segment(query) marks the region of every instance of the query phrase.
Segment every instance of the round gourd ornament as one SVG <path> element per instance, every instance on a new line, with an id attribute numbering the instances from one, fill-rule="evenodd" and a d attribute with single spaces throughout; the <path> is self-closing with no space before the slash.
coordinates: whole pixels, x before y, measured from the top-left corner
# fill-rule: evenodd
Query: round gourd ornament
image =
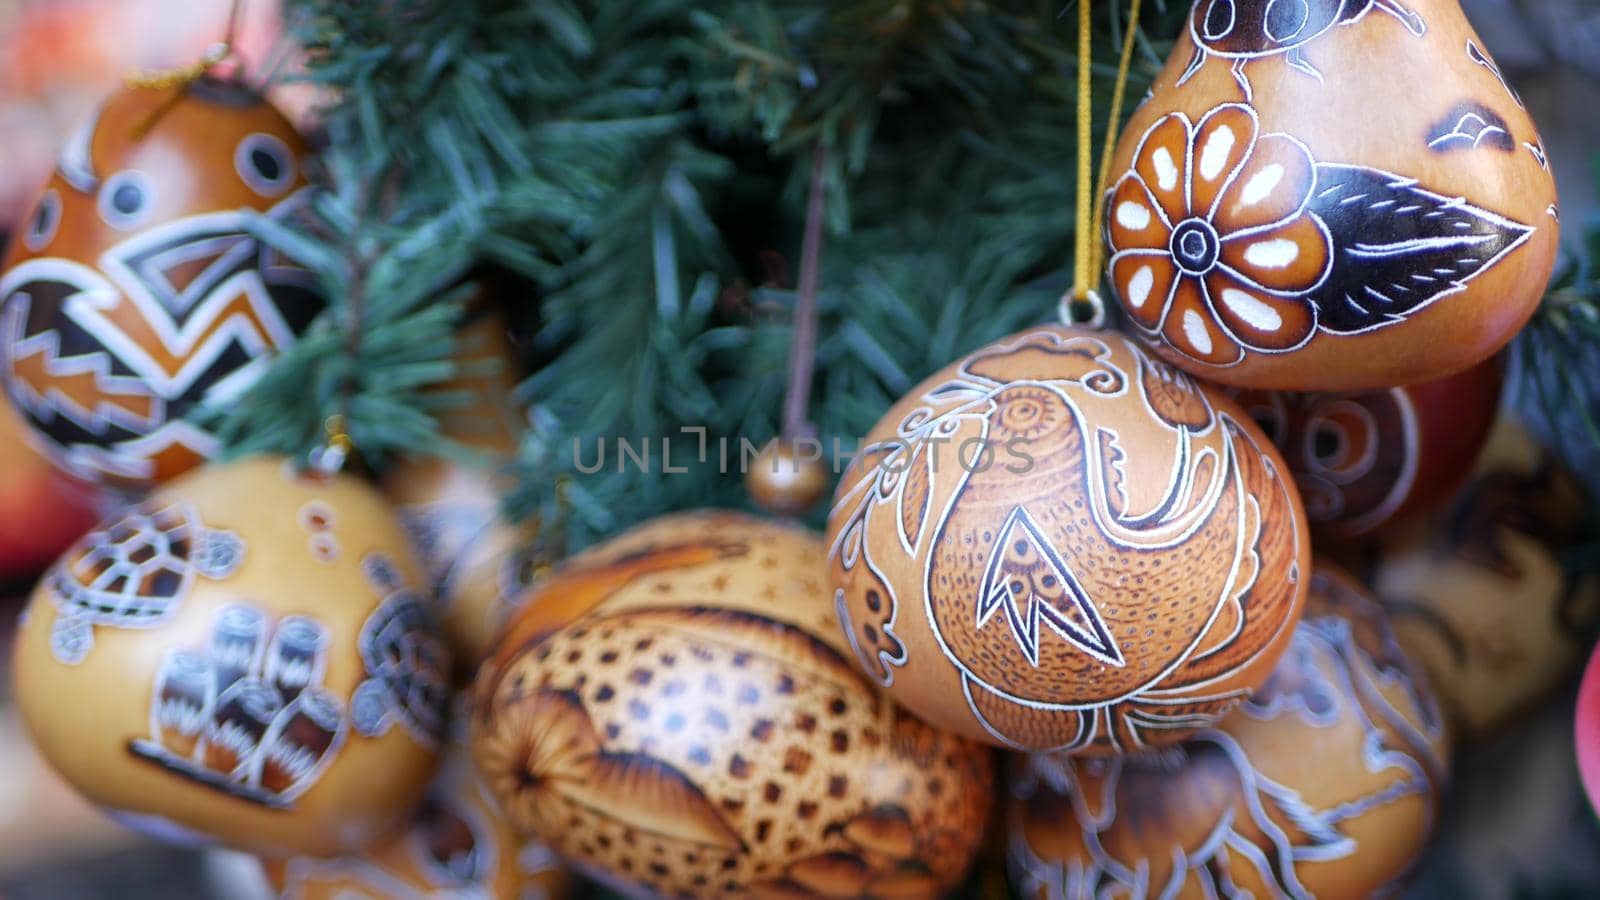
<path id="1" fill-rule="evenodd" d="M 1581 778 L 1596 812 L 1600 814 L 1600 645 L 1597 646 L 1589 664 L 1581 686 L 1577 707 L 1575 733 L 1576 750 Z"/>
<path id="2" fill-rule="evenodd" d="M 1125 313 L 1163 358 L 1207 379 L 1243 387 L 1307 391 L 1361 390 L 1438 380 L 1493 356 L 1524 325 L 1544 293 L 1558 246 L 1559 216 L 1550 165 L 1534 123 L 1454 0 L 1197 0 L 1179 43 L 1146 102 L 1130 117 L 1113 161 L 1106 223 L 1111 283 Z"/>
<path id="3" fill-rule="evenodd" d="M 512 402 L 515 378 L 505 320 L 498 314 L 480 308 L 460 331 L 457 376 L 440 385 L 440 391 L 471 398 L 466 404 L 445 408 L 440 417 L 442 435 L 480 454 L 478 465 L 442 456 L 404 458 L 385 474 L 381 488 L 396 508 L 429 574 L 436 610 L 458 665 L 470 673 L 487 652 L 498 629 L 535 579 L 552 564 L 548 547 L 541 541 L 537 522 L 518 525 L 503 516 L 500 502 L 510 488 L 497 470 L 514 456 L 522 424 Z"/>
<path id="4" fill-rule="evenodd" d="M 1588 516 L 1593 504 L 1577 481 L 1513 419 L 1506 417 L 1496 426 L 1473 477 L 1449 507 L 1373 536 L 1365 545 L 1340 549 L 1351 569 L 1361 572 L 1387 609 L 1400 643 L 1427 671 L 1458 738 L 1463 742 L 1496 737 L 1516 720 L 1535 712 L 1551 694 L 1570 682 L 1584 660 L 1600 623 L 1600 576 L 1580 568 L 1568 568 L 1562 561 L 1581 558 L 1594 539 Z"/>
<path id="5" fill-rule="evenodd" d="M 240 84 L 203 78 L 186 86 L 125 88 L 112 96 L 66 144 L 54 173 L 9 247 L 0 281 L 0 340 L 5 388 L 55 463 L 89 480 L 137 489 L 167 480 L 213 455 L 219 447 L 214 437 L 184 418 L 195 405 L 224 402 L 247 387 L 274 354 L 292 342 L 323 306 L 313 276 L 274 246 L 264 226 L 289 220 L 305 204 L 304 141 L 279 111 Z"/>
<path id="6" fill-rule="evenodd" d="M 935 897 L 957 885 L 980 847 L 993 796 L 992 756 L 986 748 L 930 727 L 902 711 L 855 673 L 826 588 L 824 547 L 813 533 L 737 514 L 699 513 L 658 518 L 568 562 L 537 587 L 480 673 L 471 740 L 477 765 L 512 823 L 594 876 L 629 893 L 675 896 Z"/>
<path id="7" fill-rule="evenodd" d="M 417 573 L 403 532 L 381 496 L 352 477 L 299 473 L 282 457 L 258 457 L 234 463 L 207 465 L 163 487 L 87 535 L 54 566 L 32 596 L 17 638 L 14 663 L 17 706 L 41 754 L 83 795 L 129 826 L 171 840 L 212 840 L 266 855 L 334 855 L 364 847 L 404 822 L 420 799 L 436 766 L 448 696 L 447 651 L 415 586 Z"/>
<path id="8" fill-rule="evenodd" d="M 0 582 L 30 577 L 41 571 L 97 522 L 100 495 L 94 488 L 59 471 L 30 446 L 25 436 L 27 428 L 0 400 Z"/>
<path id="9" fill-rule="evenodd" d="M 509 900 L 554 900 L 568 895 L 571 880 L 547 846 L 521 840 L 505 820 L 473 768 L 464 741 L 453 739 L 439 774 L 409 827 L 362 854 L 329 858 L 305 857 L 263 861 L 270 886 L 285 900 L 460 900 L 502 898 Z"/>
<path id="10" fill-rule="evenodd" d="M 1352 580 L 1320 565 L 1292 645 L 1266 686 L 1216 726 L 1173 748 L 1109 758 L 1032 757 L 1018 763 L 1007 815 L 1014 883 L 1026 898 L 1286 897 L 1355 900 L 1394 894 L 1430 837 L 1446 785 L 1449 758 L 1446 729 L 1425 680 L 1398 647 L 1376 602 Z"/>
<path id="11" fill-rule="evenodd" d="M 828 528 L 832 585 L 849 644 L 865 673 L 923 719 L 969 737 L 1013 749 L 1105 753 L 1171 744 L 1215 721 L 1262 683 L 1287 645 L 1304 597 L 1309 551 L 1306 515 L 1281 457 L 1251 419 L 1227 396 L 1154 359 L 1124 336 L 1050 325 L 997 341 L 936 373 L 896 404 L 867 436 L 837 490 Z"/>
<path id="12" fill-rule="evenodd" d="M 1287 392 L 1239 391 L 1233 395 L 1274 442 L 1288 462 L 1314 528 L 1320 535 L 1340 541 L 1372 532 L 1385 525 L 1449 501 L 1471 473 L 1493 426 L 1500 401 L 1503 368 L 1496 357 L 1459 374 L 1434 382 L 1377 391 L 1300 394 Z"/>

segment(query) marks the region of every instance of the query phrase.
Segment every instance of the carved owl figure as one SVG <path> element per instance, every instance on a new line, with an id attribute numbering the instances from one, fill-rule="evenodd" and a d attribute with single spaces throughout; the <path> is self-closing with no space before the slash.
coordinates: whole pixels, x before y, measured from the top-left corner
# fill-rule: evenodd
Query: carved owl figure
<path id="1" fill-rule="evenodd" d="M 32 429 L 33 438 L 57 464 L 90 481 L 135 488 L 165 481 L 213 455 L 216 439 L 183 417 L 197 405 L 222 402 L 248 387 L 271 356 L 291 343 L 323 306 L 313 275 L 275 247 L 270 225 L 289 221 L 305 201 L 307 144 L 282 114 L 253 92 L 236 83 L 202 79 L 184 87 L 124 89 L 108 99 L 66 144 L 55 170 L 9 248 L 0 282 L 0 346 L 6 391 Z"/>

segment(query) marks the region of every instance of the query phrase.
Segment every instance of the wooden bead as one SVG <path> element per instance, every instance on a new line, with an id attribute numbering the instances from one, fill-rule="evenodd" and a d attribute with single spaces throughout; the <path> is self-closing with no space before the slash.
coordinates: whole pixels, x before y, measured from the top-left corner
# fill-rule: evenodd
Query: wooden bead
<path id="1" fill-rule="evenodd" d="M 769 512 L 780 515 L 799 515 L 813 507 L 826 491 L 830 482 L 828 468 L 819 455 L 808 455 L 793 442 L 775 438 L 768 442 L 751 462 L 745 474 L 746 487 L 756 505 Z"/>
<path id="2" fill-rule="evenodd" d="M 1362 390 L 1435 380 L 1466 369 L 1496 353 L 1523 326 L 1544 293 L 1558 247 L 1559 215 L 1548 159 L 1532 120 L 1454 0 L 1196 0 L 1189 24 L 1147 101 L 1131 116 L 1115 156 L 1107 212 L 1110 281 L 1127 317 L 1165 359 L 1207 379 L 1243 387 L 1307 391 Z"/>
<path id="3" fill-rule="evenodd" d="M 291 343 L 323 306 L 313 275 L 272 247 L 260 224 L 268 220 L 282 223 L 304 207 L 306 144 L 286 119 L 263 99 L 239 85 L 203 79 L 184 89 L 128 88 L 115 93 L 64 147 L 56 170 L 6 254 L 0 286 L 6 313 L 0 333 L 6 389 L 56 463 L 87 479 L 139 489 L 177 476 L 218 451 L 215 438 L 183 418 L 192 406 L 234 398 L 259 373 L 264 359 Z"/>
<path id="4" fill-rule="evenodd" d="M 42 755 L 81 793 L 124 823 L 155 836 L 178 840 L 212 840 L 267 855 L 345 853 L 366 846 L 404 821 L 430 781 L 443 733 L 449 659 L 415 586 L 418 575 L 403 533 L 381 496 L 354 478 L 296 475 L 283 458 L 259 457 L 225 465 L 208 465 L 162 488 L 89 534 L 45 577 L 30 601 L 15 649 L 16 698 L 21 716 Z"/>
<path id="5" fill-rule="evenodd" d="M 1254 896 L 1356 900 L 1393 893 L 1426 844 L 1437 818 L 1448 773 L 1447 729 L 1422 677 L 1398 647 L 1375 600 L 1344 574 L 1319 567 L 1293 644 L 1265 686 L 1221 723 L 1173 749 L 1109 758 L 1079 759 L 1038 755 L 1018 764 L 1010 802 L 1010 841 L 1014 880 L 1026 898 L 1117 896 L 1126 898 Z"/>
<path id="6" fill-rule="evenodd" d="M 668 896 L 938 896 L 958 883 L 979 849 L 992 799 L 992 758 L 986 748 L 938 731 L 895 708 L 852 669 L 825 580 L 824 546 L 809 532 L 737 514 L 700 512 L 657 519 L 567 562 L 534 591 L 480 675 L 472 737 L 476 763 L 512 823 L 626 892 Z"/>
<path id="7" fill-rule="evenodd" d="M 1493 425 L 1500 402 L 1503 369 L 1496 357 L 1457 375 L 1425 384 L 1363 392 L 1300 394 L 1286 392 L 1238 391 L 1233 394 L 1284 455 L 1305 503 L 1308 516 L 1320 537 L 1344 541 L 1449 502 L 1471 473 Z"/>
<path id="8" fill-rule="evenodd" d="M 856 659 L 869 676 L 920 717 L 969 737 L 1016 749 L 1106 753 L 1170 744 L 1220 717 L 1264 680 L 1289 640 L 1303 599 L 1309 559 L 1308 528 L 1299 499 L 1276 450 L 1234 401 L 1157 361 L 1122 335 L 1053 326 L 1037 328 L 986 346 L 935 374 L 897 403 L 868 435 L 836 493 L 828 528 L 833 586 Z"/>

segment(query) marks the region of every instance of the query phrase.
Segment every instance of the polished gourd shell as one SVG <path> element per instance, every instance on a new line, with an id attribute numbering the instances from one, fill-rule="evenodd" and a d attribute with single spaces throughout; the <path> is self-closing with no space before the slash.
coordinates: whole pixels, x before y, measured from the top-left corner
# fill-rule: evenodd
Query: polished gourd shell
<path id="1" fill-rule="evenodd" d="M 1105 753 L 1169 744 L 1218 719 L 1263 681 L 1289 640 L 1304 594 L 1309 548 L 1304 510 L 1280 456 L 1254 423 L 1229 398 L 1152 358 L 1131 339 L 1118 334 L 1048 325 L 994 342 L 933 375 L 896 404 L 868 434 L 838 487 L 828 528 L 830 573 L 846 633 L 861 669 L 920 717 L 963 735 L 1013 749 Z"/>
<path id="2" fill-rule="evenodd" d="M 1290 392 L 1236 391 L 1233 395 L 1273 441 L 1288 462 L 1314 528 L 1320 536 L 1336 541 L 1359 537 L 1448 502 L 1471 475 L 1496 419 L 1503 380 L 1501 361 L 1495 358 L 1440 381 L 1376 391 L 1299 394 Z"/>
<path id="3" fill-rule="evenodd" d="M 1548 160 L 1533 122 L 1453 0 L 1199 0 L 1166 68 L 1126 126 L 1112 164 L 1106 222 L 1110 281 L 1128 319 L 1166 360 L 1204 378 L 1242 387 L 1314 391 L 1384 388 L 1447 377 L 1489 357 L 1520 330 L 1544 293 L 1558 246 L 1559 212 Z"/>
<path id="4" fill-rule="evenodd" d="M 1364 573 L 1387 611 L 1401 645 L 1427 672 L 1460 741 L 1491 740 L 1517 721 L 1531 715 L 1580 668 L 1600 620 L 1600 577 L 1565 565 L 1589 543 L 1588 511 L 1592 503 L 1578 481 L 1511 416 L 1496 425 L 1476 471 L 1460 494 L 1444 509 L 1376 535 L 1365 544 L 1340 549 L 1350 568 Z"/>
<path id="5" fill-rule="evenodd" d="M 19 631 L 14 662 L 17 706 L 39 752 L 78 791 L 124 823 L 163 839 L 218 842 L 266 855 L 337 854 L 362 848 L 406 820 L 435 769 L 448 692 L 446 651 L 414 586 L 418 575 L 403 533 L 380 496 L 354 478 L 296 474 L 284 458 L 258 457 L 200 469 L 157 491 L 139 505 L 113 516 L 66 554 L 34 591 Z"/>
<path id="6" fill-rule="evenodd" d="M 435 608 L 458 664 L 469 677 L 489 649 L 511 610 L 525 595 L 531 581 L 549 568 L 548 549 L 540 542 L 538 521 L 517 524 L 505 518 L 500 505 L 510 486 L 502 469 L 515 455 L 523 422 L 513 402 L 516 378 L 505 316 L 486 307 L 481 296 L 457 335 L 456 375 L 435 388 L 440 393 L 468 400 L 440 410 L 440 428 L 444 437 L 476 452 L 480 458 L 470 462 L 443 456 L 405 457 L 385 472 L 381 485 L 411 536 L 419 557 L 428 570 Z"/>
<path id="7" fill-rule="evenodd" d="M 216 438 L 184 417 L 200 404 L 225 405 L 260 374 L 268 358 L 290 345 L 325 305 L 314 275 L 281 252 L 269 229 L 300 215 L 309 198 L 305 171 L 310 148 L 281 113 L 242 84 L 204 78 L 182 87 L 126 87 L 110 97 L 66 144 L 56 169 L 6 253 L 0 291 L 5 313 L 0 333 L 5 389 L 54 463 L 88 480 L 139 490 L 166 481 L 211 457 L 220 448 Z"/>
<path id="8" fill-rule="evenodd" d="M 331 858 L 300 857 L 262 862 L 270 884 L 280 896 L 297 900 L 391 900 L 408 897 L 477 897 L 522 900 L 559 900 L 569 894 L 572 880 L 549 849 L 536 842 L 524 842 L 507 823 L 474 770 L 463 742 L 453 742 L 444 763 L 423 807 L 408 828 L 360 854 Z"/>
<path id="9" fill-rule="evenodd" d="M 472 740 L 478 766 L 513 825 L 543 840 L 587 873 L 626 890 L 673 896 L 936 896 L 957 884 L 977 853 L 992 798 L 992 758 L 985 748 L 933 729 L 898 709 L 852 670 L 825 583 L 823 549 L 814 534 L 735 513 L 694 513 L 658 518 L 566 563 L 535 589 L 480 674 Z"/>
<path id="10" fill-rule="evenodd" d="M 1437 818 L 1448 774 L 1448 733 L 1424 679 L 1399 649 L 1375 600 L 1339 571 L 1320 566 L 1292 647 L 1263 689 L 1217 726 L 1178 746 L 1150 754 L 1087 760 L 1038 757 L 1018 763 L 1007 817 L 1014 882 L 1027 898 L 1064 897 L 1079 900 L 1105 896 L 1194 898 L 1241 895 L 1355 900 L 1392 893 L 1424 847 Z"/>

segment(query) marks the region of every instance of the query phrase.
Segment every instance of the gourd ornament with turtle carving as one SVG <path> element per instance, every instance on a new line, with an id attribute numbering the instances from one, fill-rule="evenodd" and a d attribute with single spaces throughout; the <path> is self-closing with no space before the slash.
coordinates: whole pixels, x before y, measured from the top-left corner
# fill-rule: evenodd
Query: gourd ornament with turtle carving
<path id="1" fill-rule="evenodd" d="M 1164 359 L 1206 379 L 1243 387 L 1305 391 L 1373 389 L 1441 379 L 1489 358 L 1522 328 L 1545 291 L 1560 234 L 1555 187 L 1541 139 L 1524 106 L 1453 0 L 1198 0 L 1167 68 L 1127 124 L 1110 168 L 1105 222 L 1112 288 L 1131 324 Z"/>

